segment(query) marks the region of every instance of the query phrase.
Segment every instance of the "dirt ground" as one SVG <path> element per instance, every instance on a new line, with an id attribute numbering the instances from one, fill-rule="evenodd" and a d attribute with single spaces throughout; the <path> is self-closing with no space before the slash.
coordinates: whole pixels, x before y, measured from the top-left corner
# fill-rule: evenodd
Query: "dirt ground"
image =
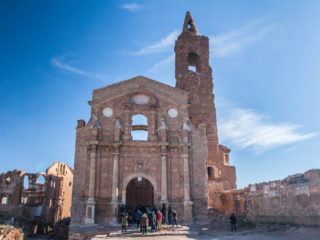
<path id="1" fill-rule="evenodd" d="M 121 234 L 121 231 L 116 231 L 110 232 L 110 235 L 108 236 L 104 234 L 99 234 L 92 238 L 93 240 L 114 239 L 120 239 L 151 240 L 223 240 L 293 240 L 320 240 L 320 228 L 292 227 L 287 227 L 268 229 L 263 228 L 250 230 L 241 230 L 237 232 L 230 232 L 226 230 L 214 230 L 206 228 L 200 227 L 194 227 L 190 228 L 181 226 L 174 229 L 167 228 L 160 233 L 158 232 L 150 233 L 149 231 L 146 235 L 142 235 L 137 229 L 132 228 L 127 230 L 127 234 Z"/>

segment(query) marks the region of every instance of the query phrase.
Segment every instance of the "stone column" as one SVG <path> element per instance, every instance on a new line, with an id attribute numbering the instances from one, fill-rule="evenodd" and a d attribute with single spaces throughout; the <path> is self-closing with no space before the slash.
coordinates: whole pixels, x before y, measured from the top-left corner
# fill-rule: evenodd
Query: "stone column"
<path id="1" fill-rule="evenodd" d="M 122 198 L 121 202 L 124 206 L 126 203 L 126 190 L 123 190 L 122 193 Z"/>
<path id="2" fill-rule="evenodd" d="M 119 149 L 120 147 L 119 145 L 115 145 L 113 155 L 114 155 L 113 162 L 113 168 L 112 185 L 112 202 L 118 202 L 119 188 L 119 161 L 120 153 Z"/>
<path id="3" fill-rule="evenodd" d="M 166 148 L 167 149 L 165 145 L 162 145 L 161 148 L 161 157 L 162 161 L 161 170 L 161 199 L 160 203 L 163 204 L 163 203 L 167 204 L 168 203 L 167 196 L 167 152 Z"/>
<path id="4" fill-rule="evenodd" d="M 183 147 L 183 155 L 182 153 L 183 161 L 184 182 L 184 222 L 188 222 L 192 221 L 192 203 L 190 199 L 190 183 L 189 162 L 189 145 L 188 147 L 189 141 L 189 133 L 190 129 L 187 123 L 185 121 L 182 127 L 182 132 L 183 137 L 182 138 L 184 143 L 187 143 Z"/>
<path id="5" fill-rule="evenodd" d="M 111 205 L 112 213 L 116 213 L 117 208 L 119 205 L 119 169 L 120 151 L 120 144 L 116 144 L 114 145 L 114 149 L 113 156 L 114 154 L 113 161 L 113 166 L 112 185 L 112 198 Z M 117 219 L 112 219 L 115 220 Z M 115 218 L 115 215 L 114 216 Z"/>
<path id="6" fill-rule="evenodd" d="M 190 189 L 189 172 L 189 160 L 188 147 L 186 146 L 183 151 L 183 159 L 184 177 L 184 201 L 190 201 Z"/>
<path id="7" fill-rule="evenodd" d="M 190 199 L 190 192 L 189 167 L 189 159 L 188 146 L 185 146 L 183 152 L 183 159 L 184 177 L 184 221 L 188 222 L 191 221 L 192 221 L 192 203 Z"/>
<path id="8" fill-rule="evenodd" d="M 85 224 L 94 224 L 95 222 L 95 203 L 96 205 L 95 198 L 95 187 L 96 167 L 96 163 L 97 147 L 97 143 L 90 143 L 90 145 L 88 145 L 88 150 L 90 158 L 90 166 L 89 181 L 88 198 L 86 204 L 86 213 Z"/>

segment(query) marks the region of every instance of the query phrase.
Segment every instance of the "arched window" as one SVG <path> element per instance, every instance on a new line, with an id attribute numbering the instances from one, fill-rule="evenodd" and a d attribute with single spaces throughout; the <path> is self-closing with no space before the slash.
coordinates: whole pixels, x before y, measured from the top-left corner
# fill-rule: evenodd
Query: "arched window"
<path id="1" fill-rule="evenodd" d="M 133 142 L 134 141 L 147 141 L 148 139 L 148 123 L 147 119 L 144 115 L 138 114 L 139 115 L 134 115 L 132 119 L 132 129 L 131 134 Z"/>
<path id="2" fill-rule="evenodd" d="M 39 175 L 36 182 L 38 184 L 44 184 L 45 183 L 45 179 L 43 175 Z"/>
<path id="3" fill-rule="evenodd" d="M 195 53 L 194 52 L 190 52 L 188 55 L 188 70 L 195 72 L 200 72 L 200 63 L 199 65 L 200 60 L 199 56 Z"/>

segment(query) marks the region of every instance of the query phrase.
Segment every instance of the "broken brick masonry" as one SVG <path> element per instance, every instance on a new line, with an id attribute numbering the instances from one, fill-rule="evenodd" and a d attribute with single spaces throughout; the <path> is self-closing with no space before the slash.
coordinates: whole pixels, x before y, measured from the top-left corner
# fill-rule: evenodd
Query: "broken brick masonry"
<path id="1" fill-rule="evenodd" d="M 219 199 L 216 207 L 222 211 L 225 215 L 229 215 L 232 212 L 245 215 L 247 219 L 254 222 L 269 223 L 299 224 L 313 226 L 320 226 L 320 169 L 316 169 L 314 170 L 310 170 L 302 174 L 295 174 L 284 179 L 256 184 L 250 185 L 244 189 L 228 191 L 217 193 L 212 197 Z"/>
<path id="2" fill-rule="evenodd" d="M 66 164 L 59 162 L 54 162 L 46 171 L 46 173 L 39 172 L 37 173 L 30 173 L 20 170 L 15 170 L 0 174 L 0 198 L 1 202 L 0 207 L 0 216 L 5 217 L 13 217 L 16 219 L 23 219 L 27 221 L 32 221 L 35 219 L 41 219 L 52 226 L 59 220 L 70 217 L 70 211 L 72 194 L 73 176 L 73 169 Z"/>

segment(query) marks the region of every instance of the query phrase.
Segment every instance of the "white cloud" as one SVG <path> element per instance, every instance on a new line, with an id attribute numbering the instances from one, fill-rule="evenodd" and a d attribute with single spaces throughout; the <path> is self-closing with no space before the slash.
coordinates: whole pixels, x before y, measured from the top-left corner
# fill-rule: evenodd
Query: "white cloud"
<path id="1" fill-rule="evenodd" d="M 121 8 L 128 10 L 134 12 L 132 11 L 137 11 L 137 10 L 142 8 L 142 5 L 140 5 L 136 3 L 129 3 L 121 5 Z"/>
<path id="2" fill-rule="evenodd" d="M 170 55 L 166 58 L 153 65 L 148 71 L 149 72 L 153 72 L 157 70 L 162 67 L 168 66 L 169 64 L 173 64 L 175 57 L 175 55 L 173 54 L 171 55 Z"/>
<path id="3" fill-rule="evenodd" d="M 100 80 L 104 82 L 108 81 L 108 77 L 103 74 L 97 73 L 90 73 L 78 68 L 74 67 L 69 64 L 65 63 L 63 55 L 59 57 L 55 57 L 50 60 L 50 63 L 54 66 L 61 69 L 65 70 L 69 72 L 84 76 Z"/>
<path id="4" fill-rule="evenodd" d="M 58 57 L 54 58 L 52 58 L 50 62 L 51 62 L 51 64 L 57 67 L 74 73 L 85 76 L 90 76 L 90 74 L 82 70 L 71 66 L 65 63 Z"/>
<path id="5" fill-rule="evenodd" d="M 165 37 L 161 39 L 157 42 L 148 46 L 145 47 L 138 51 L 133 53 L 135 55 L 142 55 L 156 53 L 165 51 L 169 49 L 172 47 L 179 33 L 177 30 L 172 32 Z"/>
<path id="6" fill-rule="evenodd" d="M 223 114 L 218 123 L 219 133 L 221 141 L 229 141 L 240 148 L 251 148 L 257 152 L 255 153 L 260 153 L 266 150 L 277 147 L 305 140 L 314 137 L 317 133 L 302 133 L 298 131 L 301 126 L 288 123 L 270 123 L 267 116 L 254 112 L 253 110 L 240 108 L 230 108 L 227 110 L 223 110 Z"/>
<path id="7" fill-rule="evenodd" d="M 225 33 L 222 33 L 216 36 L 211 37 L 212 40 L 210 45 L 212 54 L 213 56 L 218 58 L 221 57 L 225 57 L 233 54 L 237 52 L 240 52 L 249 45 L 256 41 L 260 40 L 264 36 L 268 34 L 275 29 L 275 25 L 265 25 L 263 20 L 255 20 L 243 26 L 236 30 Z"/>

